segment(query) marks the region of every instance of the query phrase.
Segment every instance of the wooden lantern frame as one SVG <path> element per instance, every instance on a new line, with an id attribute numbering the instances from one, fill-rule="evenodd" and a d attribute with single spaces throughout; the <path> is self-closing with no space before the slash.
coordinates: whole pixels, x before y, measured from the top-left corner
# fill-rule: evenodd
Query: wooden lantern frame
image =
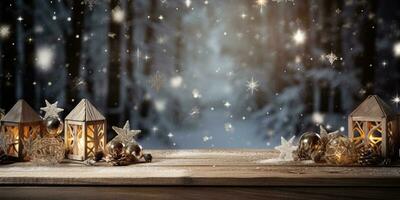
<path id="1" fill-rule="evenodd" d="M 357 146 L 368 145 L 376 146 L 380 149 L 382 156 L 387 157 L 391 157 L 395 156 L 398 149 L 398 131 L 397 118 L 392 110 L 385 102 L 375 95 L 371 95 L 365 100 L 349 115 L 348 120 L 348 135 L 353 141 Z"/>
<path id="2" fill-rule="evenodd" d="M 85 160 L 91 157 L 94 157 L 96 152 L 104 150 L 107 142 L 107 137 L 106 130 L 107 130 L 105 118 L 100 113 L 88 100 L 84 99 L 69 113 L 65 120 L 65 129 L 64 133 L 65 147 L 67 151 L 67 158 L 75 160 Z"/>
<path id="3" fill-rule="evenodd" d="M 5 153 L 9 156 L 17 158 L 20 160 L 24 160 L 26 161 L 30 160 L 29 152 L 27 152 L 27 148 L 30 149 L 33 142 L 41 133 L 42 127 L 42 120 L 38 114 L 23 100 L 19 100 L 9 112 L 2 118 L 1 123 L 1 133 L 4 138 L 4 142 L 8 143 L 4 146 L 6 146 Z"/>

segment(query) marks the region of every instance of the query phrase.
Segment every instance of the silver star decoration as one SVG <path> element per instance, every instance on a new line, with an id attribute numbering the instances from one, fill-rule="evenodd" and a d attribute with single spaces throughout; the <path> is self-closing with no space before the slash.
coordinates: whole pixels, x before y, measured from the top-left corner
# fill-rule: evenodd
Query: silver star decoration
<path id="1" fill-rule="evenodd" d="M 58 106 L 58 101 L 52 104 L 48 102 L 50 101 L 45 100 L 46 106 L 46 107 L 39 108 L 41 109 L 41 110 L 45 112 L 45 114 L 44 118 L 51 117 L 58 117 L 58 113 L 62 112 L 64 109 L 56 107 Z"/>
<path id="2" fill-rule="evenodd" d="M 325 55 L 325 58 L 328 59 L 329 62 L 332 66 L 333 64 L 337 59 L 338 61 L 338 57 L 332 52 L 329 54 Z"/>
<path id="3" fill-rule="evenodd" d="M 125 124 L 123 128 L 115 127 L 117 126 L 112 126 L 112 128 L 118 135 L 111 141 L 117 141 L 123 143 L 121 144 L 126 144 L 135 140 L 133 139 L 142 131 L 140 130 L 130 130 L 129 119 Z"/>
<path id="4" fill-rule="evenodd" d="M 293 150 L 294 152 L 297 148 L 297 146 L 294 146 L 293 143 L 295 136 L 294 136 L 288 140 L 284 139 L 286 138 L 281 137 L 281 145 L 275 147 L 275 149 L 280 151 L 279 159 L 281 159 L 287 161 L 292 161 L 293 159 Z"/>
<path id="5" fill-rule="evenodd" d="M 339 130 L 337 130 L 333 132 L 328 133 L 328 132 L 321 124 L 320 127 L 320 135 L 321 139 L 325 144 L 332 138 L 338 135 L 339 134 Z"/>

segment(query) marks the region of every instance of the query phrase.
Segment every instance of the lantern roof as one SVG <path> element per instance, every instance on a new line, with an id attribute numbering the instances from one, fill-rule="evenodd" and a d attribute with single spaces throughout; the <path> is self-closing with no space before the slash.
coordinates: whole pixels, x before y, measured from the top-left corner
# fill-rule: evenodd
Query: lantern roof
<path id="1" fill-rule="evenodd" d="M 361 117 L 378 118 L 391 117 L 396 115 L 389 105 L 384 102 L 379 96 L 375 95 L 370 95 L 349 115 L 352 117 Z"/>
<path id="2" fill-rule="evenodd" d="M 25 123 L 39 122 L 43 120 L 42 119 L 27 102 L 21 99 L 13 106 L 10 110 L 1 120 L 1 121 L 6 122 Z"/>
<path id="3" fill-rule="evenodd" d="M 105 120 L 105 118 L 90 102 L 86 99 L 82 99 L 78 105 L 67 115 L 65 119 L 67 120 L 80 121 L 84 122 L 87 121 L 98 121 Z"/>

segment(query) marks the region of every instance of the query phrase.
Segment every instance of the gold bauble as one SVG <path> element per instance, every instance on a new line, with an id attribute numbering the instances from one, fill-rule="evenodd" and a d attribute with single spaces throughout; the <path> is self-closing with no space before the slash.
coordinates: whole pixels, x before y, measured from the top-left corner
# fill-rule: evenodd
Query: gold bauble
<path id="1" fill-rule="evenodd" d="M 133 156 L 139 159 L 143 154 L 143 148 L 136 142 L 131 142 L 127 144 L 125 148 L 125 154 L 131 156 Z"/>
<path id="2" fill-rule="evenodd" d="M 45 118 L 45 120 L 44 121 L 48 136 L 53 137 L 55 137 L 59 135 L 63 130 L 63 123 L 60 118 L 53 116 L 52 116 Z"/>
<path id="3" fill-rule="evenodd" d="M 343 165 L 349 165 L 354 163 L 357 157 L 357 154 L 355 146 L 349 138 L 342 136 L 338 136 L 328 141 L 325 151 L 325 159 L 328 164 Z"/>
<path id="4" fill-rule="evenodd" d="M 121 155 L 123 153 L 124 145 L 119 141 L 114 140 L 110 141 L 107 145 L 107 153 L 111 155 L 116 156 Z"/>
<path id="5" fill-rule="evenodd" d="M 320 136 L 316 133 L 312 132 L 306 132 L 300 137 L 299 144 L 297 151 L 297 155 L 300 160 L 308 160 L 312 159 L 312 154 L 316 152 L 320 149 L 321 149 L 322 144 Z"/>

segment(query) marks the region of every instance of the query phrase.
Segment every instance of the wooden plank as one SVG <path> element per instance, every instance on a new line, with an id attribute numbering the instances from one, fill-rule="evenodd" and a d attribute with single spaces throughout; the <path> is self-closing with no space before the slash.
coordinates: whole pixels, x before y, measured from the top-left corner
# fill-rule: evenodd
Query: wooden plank
<path id="1" fill-rule="evenodd" d="M 349 167 L 331 166 L 323 164 L 314 164 L 310 162 L 271 162 L 278 156 L 278 152 L 269 150 L 153 150 L 148 152 L 152 153 L 154 159 L 152 163 L 141 163 L 128 166 L 112 166 L 102 163 L 97 166 L 87 166 L 70 161 L 54 167 L 41 167 L 35 166 L 30 163 L 18 163 L 0 166 L 0 185 L 86 185 L 90 186 L 99 185 L 117 185 L 164 186 L 351 186 L 371 186 L 382 187 L 393 186 L 400 187 L 400 168 L 398 164 L 388 167 Z"/>
<path id="2" fill-rule="evenodd" d="M 298 188 L 286 187 L 80 187 L 47 187 L 0 187 L 0 199 L 55 199 L 83 199 L 88 200 L 106 199 L 117 200 L 132 199 L 156 200 L 181 199 L 205 199 L 209 200 L 230 199 L 258 199 L 262 200 L 269 199 L 296 199 L 300 200 L 305 199 L 307 200 L 312 199 L 366 199 L 387 199 L 399 196 L 400 192 L 397 188 L 382 188 L 376 189 L 357 187 L 352 188 L 346 187 L 328 187 L 306 188 L 302 187 Z"/>

